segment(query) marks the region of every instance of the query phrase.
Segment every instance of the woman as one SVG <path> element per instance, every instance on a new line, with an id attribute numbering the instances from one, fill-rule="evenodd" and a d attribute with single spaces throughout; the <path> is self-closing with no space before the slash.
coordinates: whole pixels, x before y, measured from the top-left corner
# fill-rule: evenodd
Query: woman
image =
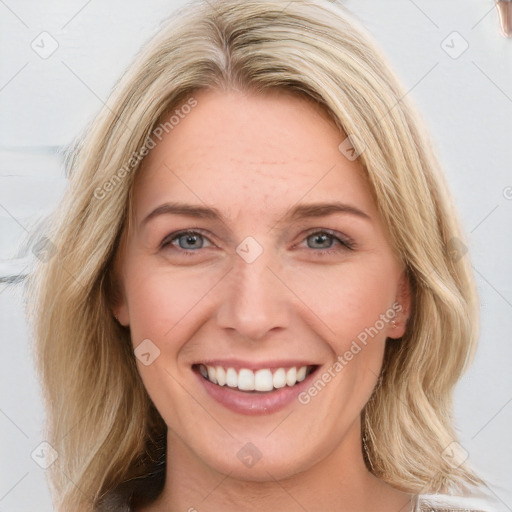
<path id="1" fill-rule="evenodd" d="M 463 501 L 483 483 L 467 465 L 464 449 L 457 443 L 451 420 L 451 391 L 472 357 L 477 337 L 477 299 L 462 234 L 435 157 L 418 117 L 379 51 L 343 9 L 327 1 L 231 1 L 193 3 L 166 22 L 157 36 L 143 49 L 69 159 L 70 187 L 47 236 L 56 247 L 54 256 L 35 270 L 32 286 L 38 355 L 49 411 L 49 440 L 60 456 L 51 469 L 58 510 L 267 510 L 396 511 L 484 508 L 485 503 Z"/>

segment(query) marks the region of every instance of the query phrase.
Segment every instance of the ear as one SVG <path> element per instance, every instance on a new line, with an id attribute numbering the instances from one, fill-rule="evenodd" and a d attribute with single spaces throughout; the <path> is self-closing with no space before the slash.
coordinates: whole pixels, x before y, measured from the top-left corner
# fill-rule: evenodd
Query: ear
<path id="1" fill-rule="evenodd" d="M 117 304 L 112 308 L 113 315 L 119 324 L 125 327 L 129 327 L 129 315 L 126 300 L 122 299 L 124 300 Z"/>
<path id="2" fill-rule="evenodd" d="M 109 300 L 112 313 L 116 320 L 121 326 L 128 327 L 129 325 L 129 314 L 128 303 L 126 297 L 126 295 L 122 281 L 119 277 L 118 270 L 114 267 L 110 272 L 109 287 Z"/>
<path id="3" fill-rule="evenodd" d="M 396 312 L 396 316 L 393 318 L 390 326 L 389 337 L 393 339 L 400 339 L 405 333 L 408 319 L 410 315 L 411 307 L 411 286 L 405 269 L 401 274 L 398 282 L 396 298 L 392 308 Z"/>

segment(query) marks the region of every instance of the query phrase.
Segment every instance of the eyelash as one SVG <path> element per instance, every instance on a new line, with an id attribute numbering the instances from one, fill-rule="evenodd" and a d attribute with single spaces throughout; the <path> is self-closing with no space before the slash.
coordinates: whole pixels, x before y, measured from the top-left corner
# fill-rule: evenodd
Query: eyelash
<path id="1" fill-rule="evenodd" d="M 322 257 L 334 254 L 339 254 L 340 251 L 349 250 L 354 250 L 356 246 L 355 242 L 350 238 L 345 235 L 341 236 L 330 230 L 326 229 L 316 229 L 307 233 L 304 239 L 305 240 L 314 235 L 328 235 L 331 240 L 339 242 L 340 246 L 338 249 L 327 248 L 323 249 L 308 248 L 317 253 L 318 257 Z M 166 249 L 169 245 L 173 245 L 172 242 L 179 239 L 182 235 L 198 235 L 203 238 L 208 239 L 205 234 L 198 230 L 190 229 L 169 234 L 169 235 L 164 238 L 160 245 L 160 249 Z M 193 254 L 200 249 L 185 249 L 178 247 L 173 247 L 178 251 L 189 257 L 196 256 Z"/>

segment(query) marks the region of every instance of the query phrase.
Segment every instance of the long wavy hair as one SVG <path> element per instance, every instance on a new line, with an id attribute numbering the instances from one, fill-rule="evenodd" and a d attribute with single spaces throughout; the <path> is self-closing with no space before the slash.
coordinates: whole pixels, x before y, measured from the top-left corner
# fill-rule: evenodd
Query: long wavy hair
<path id="1" fill-rule="evenodd" d="M 470 264 L 466 256 L 463 233 L 425 127 L 387 61 L 362 27 L 339 4 L 318 0 L 213 0 L 192 2 L 164 22 L 155 37 L 144 46 L 112 92 L 105 106 L 71 147 L 65 160 L 70 184 L 44 235 L 49 248 L 30 274 L 28 293 L 38 364 L 47 407 L 47 439 L 59 456 L 49 470 L 58 511 L 97 511 L 106 498 L 142 479 L 157 481 L 155 494 L 163 482 L 166 426 L 153 405 L 137 372 L 129 331 L 118 324 L 111 314 L 117 291 L 112 269 L 120 238 L 128 220 L 133 181 L 144 155 L 149 151 L 159 122 L 181 105 L 192 105 L 195 92 L 201 89 L 263 91 L 277 88 L 296 93 L 320 104 L 343 134 L 350 136 L 384 224 L 388 227 L 393 247 L 406 268 L 412 291 L 413 305 L 403 339 L 387 343 L 380 381 L 362 413 L 362 436 L 368 468 L 379 478 L 407 492 L 433 492 L 465 489 L 482 481 L 464 464 L 452 464 L 442 453 L 456 439 L 452 417 L 452 390 L 474 354 L 477 336 L 478 303 Z"/>

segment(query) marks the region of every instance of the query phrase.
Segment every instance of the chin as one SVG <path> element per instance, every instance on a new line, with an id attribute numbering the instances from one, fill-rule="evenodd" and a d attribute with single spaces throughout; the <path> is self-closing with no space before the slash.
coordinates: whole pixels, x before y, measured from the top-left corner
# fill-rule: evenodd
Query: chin
<path id="1" fill-rule="evenodd" d="M 322 453 L 318 449 L 313 453 L 309 453 L 304 450 L 305 442 L 297 439 L 294 443 L 270 442 L 263 435 L 262 438 L 253 438 L 255 441 L 228 441 L 221 451 L 208 449 L 199 455 L 201 461 L 218 473 L 228 475 L 232 478 L 246 481 L 261 482 L 286 479 L 309 469 L 322 459 Z"/>

